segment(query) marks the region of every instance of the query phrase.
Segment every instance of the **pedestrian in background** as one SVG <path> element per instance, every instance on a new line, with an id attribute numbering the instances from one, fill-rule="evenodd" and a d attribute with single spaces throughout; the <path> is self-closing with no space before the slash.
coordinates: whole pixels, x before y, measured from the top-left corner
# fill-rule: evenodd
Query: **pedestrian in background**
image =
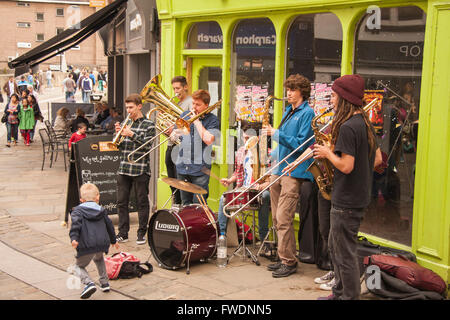
<path id="1" fill-rule="evenodd" d="M 15 94 L 19 94 L 19 92 L 17 84 L 13 76 L 10 76 L 8 81 L 3 87 L 3 91 L 6 93 L 7 97 L 7 103 L 9 103 L 12 95 Z"/>
<path id="2" fill-rule="evenodd" d="M 96 287 L 89 275 L 86 268 L 93 259 L 96 266 L 99 276 L 100 287 L 103 292 L 109 292 L 110 288 L 103 253 L 108 253 L 111 243 L 118 251 L 119 247 L 117 242 L 113 224 L 108 215 L 107 211 L 99 205 L 100 197 L 99 189 L 94 184 L 86 183 L 81 186 L 80 191 L 80 200 L 81 204 L 74 208 L 71 214 L 72 225 L 69 234 L 71 241 L 72 247 L 77 250 L 75 267 L 74 271 L 81 281 L 85 286 L 80 296 L 83 299 L 87 299 L 96 291 Z"/>
<path id="3" fill-rule="evenodd" d="M 52 72 L 49 67 L 46 73 L 47 87 L 48 88 L 52 88 Z"/>
<path id="4" fill-rule="evenodd" d="M 77 86 L 81 90 L 82 94 L 82 98 L 84 103 L 89 103 L 90 101 L 90 96 L 93 88 L 93 84 L 92 81 L 87 73 L 87 71 L 83 70 L 82 74 L 83 75 L 79 78 Z"/>
<path id="5" fill-rule="evenodd" d="M 31 105 L 29 105 L 27 98 L 23 99 L 22 100 L 22 105 L 20 108 L 19 112 L 18 117 L 20 121 L 19 124 L 19 128 L 24 140 L 24 144 L 27 146 L 30 146 L 30 134 L 31 130 L 33 130 L 35 124 L 34 111 Z"/>
<path id="6" fill-rule="evenodd" d="M 33 108 L 34 114 L 34 124 L 33 128 L 30 133 L 30 143 L 32 143 L 34 138 L 35 129 L 37 121 L 39 120 L 42 122 L 44 118 L 43 117 L 38 103 L 34 95 L 30 94 L 27 99 L 28 100 L 28 104 Z"/>
<path id="7" fill-rule="evenodd" d="M 6 125 L 7 127 L 7 147 L 10 147 L 12 139 L 14 140 L 14 145 L 17 145 L 18 137 L 18 131 L 19 121 L 18 116 L 20 109 L 20 103 L 19 96 L 13 92 L 10 102 L 6 106 L 4 112 L 8 114 Z"/>
<path id="8" fill-rule="evenodd" d="M 73 79 L 73 75 L 70 73 L 68 73 L 66 78 L 64 79 L 62 83 L 63 85 L 63 91 L 65 92 L 65 96 L 66 102 L 75 102 L 74 96 L 76 88 L 76 84 L 74 80 Z"/>

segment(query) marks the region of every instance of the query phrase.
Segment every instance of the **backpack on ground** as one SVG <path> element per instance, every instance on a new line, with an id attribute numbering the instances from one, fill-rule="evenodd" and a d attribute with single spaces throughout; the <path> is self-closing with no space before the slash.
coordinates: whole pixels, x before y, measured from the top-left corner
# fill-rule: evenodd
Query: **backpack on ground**
<path id="1" fill-rule="evenodd" d="M 447 286 L 444 280 L 437 274 L 431 270 L 421 266 L 415 262 L 409 260 L 403 256 L 374 255 L 364 258 L 364 266 L 375 265 L 382 271 L 392 276 L 405 282 L 406 284 L 422 291 L 430 291 L 435 292 L 441 295 L 444 295 Z"/>
<path id="2" fill-rule="evenodd" d="M 126 252 L 120 252 L 114 254 L 110 257 L 105 257 L 105 263 L 108 276 L 109 280 L 118 279 L 128 279 L 136 277 L 140 278 L 143 274 L 147 274 L 153 271 L 153 267 L 149 262 L 141 263 L 139 259 L 133 255 Z"/>

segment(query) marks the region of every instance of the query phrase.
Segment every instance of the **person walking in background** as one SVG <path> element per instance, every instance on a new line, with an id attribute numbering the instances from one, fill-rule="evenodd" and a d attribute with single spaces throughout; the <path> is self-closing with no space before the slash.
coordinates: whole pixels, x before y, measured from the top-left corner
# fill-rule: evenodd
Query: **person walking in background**
<path id="1" fill-rule="evenodd" d="M 33 142 L 36 125 L 37 121 L 39 120 L 42 122 L 44 119 L 41 112 L 39 105 L 34 95 L 33 94 L 29 94 L 27 98 L 29 106 L 30 106 L 33 108 L 34 114 L 34 124 L 33 128 L 30 133 L 30 143 L 32 143 Z"/>
<path id="2" fill-rule="evenodd" d="M 46 73 L 47 87 L 48 88 L 52 88 L 52 72 L 50 68 L 49 67 Z"/>
<path id="3" fill-rule="evenodd" d="M 96 286 L 90 277 L 86 269 L 90 262 L 93 260 L 97 268 L 99 276 L 100 287 L 103 292 L 110 292 L 110 287 L 103 254 L 108 253 L 110 245 L 114 246 L 116 250 L 119 250 L 113 225 L 106 210 L 99 205 L 100 197 L 99 189 L 93 184 L 87 183 L 80 186 L 80 200 L 81 204 L 74 208 L 71 214 L 71 228 L 69 234 L 72 246 L 77 251 L 74 272 L 85 286 L 79 298 L 85 299 L 89 298 L 96 290 Z"/>
<path id="4" fill-rule="evenodd" d="M 27 99 L 23 99 L 22 101 L 22 105 L 19 111 L 18 117 L 20 121 L 19 124 L 19 128 L 24 140 L 24 144 L 27 146 L 30 146 L 30 134 L 31 130 L 33 130 L 35 124 L 34 111 L 31 105 L 30 106 Z"/>
<path id="5" fill-rule="evenodd" d="M 100 70 L 99 72 L 98 79 L 98 87 L 99 91 L 103 92 L 106 82 L 106 76 L 103 71 L 104 70 Z"/>
<path id="6" fill-rule="evenodd" d="M 14 145 L 17 145 L 18 137 L 18 131 L 19 121 L 18 116 L 20 109 L 20 102 L 19 97 L 16 93 L 12 94 L 10 102 L 6 106 L 4 112 L 8 115 L 6 124 L 7 128 L 7 147 L 10 147 L 12 139 L 14 140 Z"/>
<path id="7" fill-rule="evenodd" d="M 19 94 L 23 96 L 22 94 L 26 89 L 27 91 L 28 83 L 26 80 L 26 78 L 23 74 L 20 78 L 20 81 L 18 83 L 18 90 Z"/>
<path id="8" fill-rule="evenodd" d="M 16 81 L 15 81 L 13 76 L 10 76 L 8 81 L 3 87 L 3 91 L 6 93 L 7 97 L 7 103 L 9 103 L 12 95 L 15 94 L 17 94 L 18 96 L 19 92 L 18 87 Z"/>
<path id="9" fill-rule="evenodd" d="M 65 98 L 66 102 L 75 102 L 75 100 L 74 96 L 76 88 L 76 84 L 74 80 L 73 79 L 73 75 L 70 73 L 68 73 L 66 78 L 64 79 L 62 83 L 63 85 L 63 90 L 65 93 Z"/>
<path id="10" fill-rule="evenodd" d="M 89 103 L 90 101 L 90 96 L 92 91 L 93 85 L 92 81 L 89 77 L 89 76 L 85 70 L 83 70 L 82 74 L 78 81 L 78 88 L 81 90 L 82 94 L 82 98 L 84 103 Z"/>

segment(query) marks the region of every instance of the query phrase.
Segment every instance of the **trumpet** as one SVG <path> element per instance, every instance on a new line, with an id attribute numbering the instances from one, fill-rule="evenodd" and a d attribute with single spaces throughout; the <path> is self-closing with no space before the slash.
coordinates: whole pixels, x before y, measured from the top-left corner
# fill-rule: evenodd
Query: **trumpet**
<path id="1" fill-rule="evenodd" d="M 125 138 L 126 137 L 122 136 L 122 133 L 125 127 L 126 126 L 133 123 L 133 122 L 130 118 L 130 114 L 128 114 L 126 118 L 123 122 L 120 129 L 115 135 L 112 141 L 108 143 L 108 146 L 111 147 L 117 147 L 122 143 Z"/>
<path id="2" fill-rule="evenodd" d="M 229 218 L 231 218 L 243 210 L 251 203 L 259 197 L 262 193 L 268 189 L 280 179 L 287 174 L 291 172 L 291 169 L 284 172 L 274 180 L 266 187 L 240 208 L 236 211 L 231 214 L 228 214 L 226 208 L 230 205 L 244 193 L 251 189 L 257 183 L 264 180 L 271 172 L 281 164 L 285 162 L 289 165 L 287 159 L 293 155 L 313 139 L 315 136 L 314 134 L 304 142 L 290 153 L 282 159 L 274 166 L 262 176 L 245 189 L 227 204 L 224 207 L 224 214 Z M 311 157 L 313 151 L 310 151 L 309 153 L 299 159 L 297 159 L 293 162 L 297 166 L 303 162 Z M 378 99 L 373 99 L 369 104 L 364 107 L 365 113 L 374 107 Z M 332 124 L 333 120 L 329 120 L 318 132 L 321 133 Z M 323 115 L 332 111 L 333 107 L 331 106 L 324 111 L 319 117 L 323 116 Z"/>
<path id="3" fill-rule="evenodd" d="M 182 129 L 186 134 L 190 132 L 190 125 L 195 121 L 204 115 L 212 111 L 220 106 L 222 101 L 220 100 L 200 113 L 189 119 L 185 120 L 186 116 L 192 115 L 192 112 L 187 114 L 183 117 L 178 118 L 175 122 L 178 128 Z M 163 144 L 171 138 L 168 137 L 138 158 L 136 159 L 132 159 L 133 155 L 140 150 L 152 142 L 155 137 L 154 137 L 137 148 L 130 153 L 127 158 L 130 163 L 134 163 L 139 161 L 145 157 L 158 148 Z"/>

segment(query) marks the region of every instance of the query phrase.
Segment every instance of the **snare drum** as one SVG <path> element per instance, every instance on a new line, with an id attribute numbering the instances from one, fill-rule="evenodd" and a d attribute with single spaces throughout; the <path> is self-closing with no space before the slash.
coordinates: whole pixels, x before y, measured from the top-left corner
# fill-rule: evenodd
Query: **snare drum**
<path id="1" fill-rule="evenodd" d="M 242 193 L 233 203 L 232 200 L 242 192 L 238 189 L 226 192 L 222 195 L 224 195 L 225 205 L 229 205 L 225 209 L 227 211 L 237 211 L 246 204 L 252 199 L 259 193 L 257 190 L 251 189 Z M 261 207 L 257 198 L 247 205 L 244 210 L 257 210 Z M 227 204 L 231 203 L 230 205 Z"/>
<path id="2" fill-rule="evenodd" d="M 216 247 L 217 231 L 215 227 L 208 218 L 202 206 L 195 204 L 183 207 L 179 210 L 166 209 L 160 210 L 153 214 L 149 222 L 148 235 L 148 242 L 153 255 L 160 266 L 166 269 L 174 270 L 183 267 L 189 262 L 193 262 L 207 259 L 212 257 L 215 253 Z M 208 208 L 213 216 L 212 211 Z"/>

